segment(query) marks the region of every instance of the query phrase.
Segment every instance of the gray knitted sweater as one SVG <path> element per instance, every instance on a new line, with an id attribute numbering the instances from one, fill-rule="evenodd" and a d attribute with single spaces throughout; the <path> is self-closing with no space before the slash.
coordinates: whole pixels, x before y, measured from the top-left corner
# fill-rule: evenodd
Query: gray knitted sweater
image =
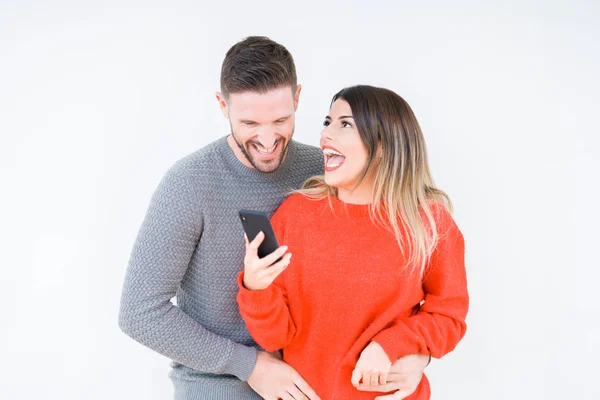
<path id="1" fill-rule="evenodd" d="M 238 215 L 240 208 L 263 211 L 271 215 L 283 200 L 285 193 L 300 186 L 308 177 L 322 173 L 323 157 L 320 149 L 291 141 L 288 156 L 277 171 L 266 174 L 244 166 L 236 157 L 224 137 L 176 162 L 164 176 L 154 194 L 133 248 L 125 279 L 120 308 L 119 325 L 125 333 L 139 342 L 173 360 L 171 378 L 175 385 L 175 399 L 261 399 L 246 382 L 256 363 L 257 346 L 250 336 L 240 315 L 236 301 L 237 288 L 236 277 L 243 268 L 244 246 L 243 232 Z M 176 296 L 176 306 L 170 302 Z"/>

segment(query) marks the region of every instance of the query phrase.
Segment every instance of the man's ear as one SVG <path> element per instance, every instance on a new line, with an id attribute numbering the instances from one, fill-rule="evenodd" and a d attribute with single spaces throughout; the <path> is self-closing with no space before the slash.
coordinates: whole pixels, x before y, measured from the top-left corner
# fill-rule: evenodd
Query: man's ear
<path id="1" fill-rule="evenodd" d="M 298 107 L 299 99 L 302 88 L 302 86 L 301 85 L 297 85 L 296 91 L 294 95 L 294 110 L 297 111 Z"/>
<path id="2" fill-rule="evenodd" d="M 227 102 L 225 97 L 222 93 L 218 92 L 217 91 L 215 95 L 219 105 L 219 106 L 225 118 L 229 119 L 229 115 Z"/>

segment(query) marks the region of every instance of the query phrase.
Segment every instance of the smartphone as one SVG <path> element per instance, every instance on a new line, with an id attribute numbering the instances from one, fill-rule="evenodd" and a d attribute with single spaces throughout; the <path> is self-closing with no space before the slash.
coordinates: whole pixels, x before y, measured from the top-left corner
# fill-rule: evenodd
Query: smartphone
<path id="1" fill-rule="evenodd" d="M 274 251 L 279 248 L 279 245 L 274 232 L 269 218 L 266 213 L 257 211 L 245 210 L 240 210 L 239 213 L 243 228 L 250 242 L 255 238 L 258 233 L 262 231 L 265 236 L 263 241 L 258 249 L 258 256 L 262 258 L 270 254 Z"/>

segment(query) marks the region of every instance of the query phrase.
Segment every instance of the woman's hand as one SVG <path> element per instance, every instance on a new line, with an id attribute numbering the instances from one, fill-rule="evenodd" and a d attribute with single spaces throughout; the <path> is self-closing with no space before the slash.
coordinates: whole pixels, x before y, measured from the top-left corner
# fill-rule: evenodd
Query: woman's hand
<path id="1" fill-rule="evenodd" d="M 392 364 L 390 371 L 387 377 L 387 384 L 377 386 L 373 386 L 361 384 L 358 388 L 359 391 L 372 392 L 378 392 L 382 393 L 395 392 L 392 394 L 382 395 L 375 398 L 375 400 L 399 400 L 407 398 L 416 391 L 422 379 L 424 371 L 429 362 L 429 356 L 422 354 L 414 354 L 401 357 Z"/>
<path id="2" fill-rule="evenodd" d="M 351 383 L 358 388 L 360 384 L 374 386 L 385 385 L 387 381 L 387 376 L 390 370 L 392 364 L 388 356 L 380 345 L 375 342 L 370 342 L 368 346 L 363 350 L 352 374 Z"/>
<path id="3" fill-rule="evenodd" d="M 244 268 L 245 266 L 243 281 L 244 287 L 250 290 L 263 290 L 270 286 L 280 273 L 289 265 L 292 254 L 290 253 L 285 254 L 287 250 L 287 246 L 282 246 L 264 258 L 259 258 L 257 253 L 260 245 L 264 239 L 264 233 L 260 232 L 250 244 L 246 235 L 245 237 L 246 247 L 246 255 L 244 261 Z M 281 260 L 277 261 L 280 257 L 284 257 Z"/>

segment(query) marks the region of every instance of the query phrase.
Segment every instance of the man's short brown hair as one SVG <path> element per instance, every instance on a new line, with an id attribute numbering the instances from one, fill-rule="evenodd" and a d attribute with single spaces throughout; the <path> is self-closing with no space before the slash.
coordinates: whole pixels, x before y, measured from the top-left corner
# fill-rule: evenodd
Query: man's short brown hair
<path id="1" fill-rule="evenodd" d="M 296 89 L 297 81 L 295 66 L 293 58 L 289 51 L 283 46 L 266 37 L 256 36 L 250 36 L 231 47 L 227 53 L 222 65 L 220 85 L 222 94 L 227 97 L 232 93 L 238 93 L 250 91 L 262 93 L 285 86 L 291 86 L 293 93 Z"/>

